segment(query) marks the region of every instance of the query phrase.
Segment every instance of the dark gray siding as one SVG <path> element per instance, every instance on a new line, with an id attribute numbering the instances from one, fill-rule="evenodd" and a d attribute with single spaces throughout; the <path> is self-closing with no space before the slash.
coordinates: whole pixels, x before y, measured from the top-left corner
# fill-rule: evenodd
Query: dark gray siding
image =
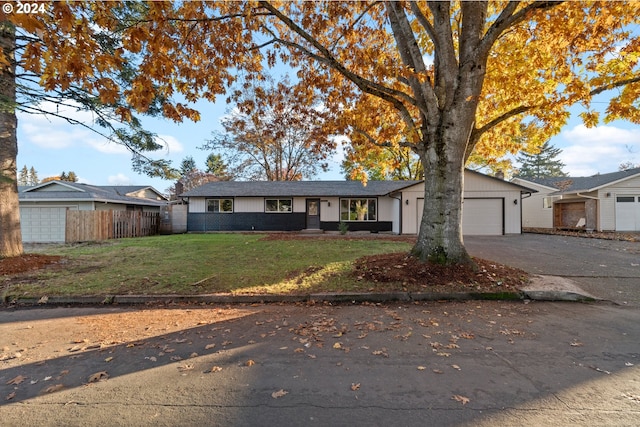
<path id="1" fill-rule="evenodd" d="M 236 213 L 231 214 L 225 213 L 188 213 L 187 228 L 189 232 L 226 231 L 299 231 L 306 228 L 306 213 L 279 214 L 265 213 Z M 378 222 L 348 222 L 348 231 L 362 231 L 381 232 L 392 231 L 392 221 L 380 221 Z M 321 222 L 320 228 L 326 231 L 338 231 L 339 222 Z"/>

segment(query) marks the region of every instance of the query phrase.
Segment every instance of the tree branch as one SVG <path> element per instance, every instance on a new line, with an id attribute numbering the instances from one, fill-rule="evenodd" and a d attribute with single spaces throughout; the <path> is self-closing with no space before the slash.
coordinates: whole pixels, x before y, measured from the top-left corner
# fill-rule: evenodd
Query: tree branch
<path id="1" fill-rule="evenodd" d="M 634 83 L 640 82 L 640 76 L 636 76 L 631 78 L 611 83 L 607 84 L 603 86 L 592 90 L 590 93 L 591 96 L 597 95 L 605 91 L 623 86 Z"/>

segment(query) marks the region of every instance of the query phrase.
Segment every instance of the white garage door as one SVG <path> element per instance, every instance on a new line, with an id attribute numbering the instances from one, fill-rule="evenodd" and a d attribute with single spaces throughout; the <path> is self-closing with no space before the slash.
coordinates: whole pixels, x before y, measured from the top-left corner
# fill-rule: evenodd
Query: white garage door
<path id="1" fill-rule="evenodd" d="M 503 199 L 464 199 L 463 208 L 463 222 L 462 227 L 464 235 L 503 235 Z"/>
<path id="2" fill-rule="evenodd" d="M 23 242 L 30 243 L 65 242 L 66 207 L 20 207 L 21 221 L 21 227 Z"/>
<path id="3" fill-rule="evenodd" d="M 616 196 L 616 231 L 640 231 L 640 196 L 634 195 L 626 195 L 622 196 Z"/>
<path id="4" fill-rule="evenodd" d="M 464 199 L 463 212 L 463 222 L 462 227 L 464 235 L 503 235 L 503 199 Z M 424 199 L 418 199 L 417 207 L 418 209 L 418 222 L 420 222 L 422 211 L 424 204 Z"/>

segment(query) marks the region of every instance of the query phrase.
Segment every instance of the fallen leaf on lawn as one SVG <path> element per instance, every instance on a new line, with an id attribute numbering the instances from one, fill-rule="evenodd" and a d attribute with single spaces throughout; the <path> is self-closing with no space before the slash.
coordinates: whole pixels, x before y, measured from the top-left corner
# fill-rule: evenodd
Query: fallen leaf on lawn
<path id="1" fill-rule="evenodd" d="M 91 383 L 100 381 L 108 379 L 109 377 L 108 373 L 105 371 L 101 371 L 91 375 L 88 379 L 88 383 Z"/>
<path id="2" fill-rule="evenodd" d="M 205 346 L 205 350 L 208 350 L 213 348 L 217 345 L 214 343 L 210 344 L 208 344 Z"/>
<path id="3" fill-rule="evenodd" d="M 10 400 L 14 398 L 16 394 L 15 392 L 16 391 L 12 392 L 8 395 L 5 398 L 6 401 Z"/>
<path id="4" fill-rule="evenodd" d="M 453 394 L 452 399 L 462 403 L 464 405 L 466 405 L 470 400 L 469 398 L 464 396 L 458 395 L 454 395 Z"/>
<path id="5" fill-rule="evenodd" d="M 461 370 L 461 369 L 458 365 L 454 364 L 451 365 L 452 368 L 457 370 Z"/>
<path id="6" fill-rule="evenodd" d="M 352 383 L 351 385 L 351 389 L 352 391 L 356 391 L 360 389 L 360 383 Z"/>
<path id="7" fill-rule="evenodd" d="M 27 377 L 21 376 L 23 375 L 19 375 L 14 378 L 6 382 L 7 385 L 17 385 L 23 382 Z"/>
<path id="8" fill-rule="evenodd" d="M 255 361 L 250 359 L 246 363 L 245 361 L 245 365 L 250 367 L 255 365 Z"/>
<path id="9" fill-rule="evenodd" d="M 184 364 L 186 365 L 179 366 L 178 369 L 180 371 L 186 371 L 195 369 L 193 364 Z"/>
<path id="10" fill-rule="evenodd" d="M 64 385 L 62 384 L 57 384 L 49 387 L 44 390 L 45 393 L 53 393 L 62 390 L 64 387 Z"/>
<path id="11" fill-rule="evenodd" d="M 276 399 L 284 396 L 288 394 L 288 392 L 282 389 L 281 389 L 277 391 L 276 391 L 271 394 L 272 398 Z"/>
<path id="12" fill-rule="evenodd" d="M 418 370 L 423 371 L 427 369 L 425 366 L 418 366 L 417 368 Z"/>
<path id="13" fill-rule="evenodd" d="M 214 366 L 209 370 L 205 372 L 208 373 L 214 373 L 222 371 L 222 368 L 218 366 Z"/>

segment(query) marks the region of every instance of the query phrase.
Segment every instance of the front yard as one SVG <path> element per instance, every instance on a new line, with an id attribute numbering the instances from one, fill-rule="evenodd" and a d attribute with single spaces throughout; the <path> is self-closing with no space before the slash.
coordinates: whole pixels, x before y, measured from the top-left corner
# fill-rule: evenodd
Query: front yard
<path id="1" fill-rule="evenodd" d="M 116 240 L 94 243 L 43 247 L 38 254 L 61 257 L 51 264 L 39 269 L 5 274 L 0 285 L 4 301 L 22 297 L 148 294 L 275 293 L 303 294 L 322 292 L 432 291 L 438 287 L 437 291 L 509 291 L 522 282 L 527 274 L 479 259 L 479 271 L 461 274 L 460 269 L 427 271 L 424 267 L 417 268 L 404 256 L 411 247 L 410 240 L 388 238 L 310 237 L 285 235 L 233 234 L 189 234 Z M 400 253 L 394 257 L 376 255 Z M 397 273 L 405 270 L 406 276 Z"/>

